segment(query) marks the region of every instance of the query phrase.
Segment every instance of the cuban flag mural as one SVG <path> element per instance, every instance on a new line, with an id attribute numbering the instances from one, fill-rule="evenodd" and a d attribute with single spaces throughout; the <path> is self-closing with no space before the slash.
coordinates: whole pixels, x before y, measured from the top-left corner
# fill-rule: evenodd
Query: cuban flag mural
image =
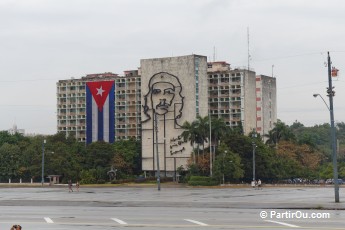
<path id="1" fill-rule="evenodd" d="M 86 82 L 86 119 L 87 125 L 86 129 L 87 135 L 86 139 L 87 143 L 98 141 L 103 141 L 113 143 L 115 138 L 114 115 L 115 99 L 114 92 L 115 86 L 114 81 L 101 81 L 97 82 Z"/>

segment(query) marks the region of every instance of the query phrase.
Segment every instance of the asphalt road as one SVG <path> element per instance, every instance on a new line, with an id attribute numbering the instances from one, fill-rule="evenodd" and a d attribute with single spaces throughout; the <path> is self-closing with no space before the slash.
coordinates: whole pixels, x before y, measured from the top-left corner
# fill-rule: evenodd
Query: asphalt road
<path id="1" fill-rule="evenodd" d="M 162 186 L 162 191 L 157 191 L 157 187 L 111 187 L 103 188 L 81 187 L 80 192 L 69 193 L 67 187 L 8 188 L 0 188 L 0 229 L 10 229 L 11 225 L 16 224 L 22 225 L 24 230 L 52 229 L 50 230 L 83 229 L 144 229 L 257 229 L 345 229 L 345 203 L 335 204 L 334 201 L 332 188 L 310 188 L 306 187 L 286 188 L 265 188 L 261 190 L 254 190 L 250 188 L 218 188 L 214 189 L 204 188 L 166 188 Z M 340 189 L 340 199 L 344 198 L 345 194 Z"/>

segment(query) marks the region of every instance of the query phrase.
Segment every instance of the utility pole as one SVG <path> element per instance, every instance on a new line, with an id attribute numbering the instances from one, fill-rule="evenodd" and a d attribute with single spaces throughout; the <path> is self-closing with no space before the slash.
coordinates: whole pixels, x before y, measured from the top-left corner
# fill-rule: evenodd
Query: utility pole
<path id="1" fill-rule="evenodd" d="M 210 177 L 212 177 L 213 165 L 213 161 L 212 146 L 212 142 L 211 129 L 212 131 L 211 124 L 211 113 L 210 102 L 209 104 L 209 139 L 210 155 Z"/>
<path id="2" fill-rule="evenodd" d="M 44 163 L 45 159 L 45 155 L 44 150 L 45 152 L 45 145 L 46 141 L 44 138 L 42 145 L 42 167 L 41 180 L 42 187 L 44 184 L 44 167 L 45 161 Z"/>
<path id="3" fill-rule="evenodd" d="M 254 182 L 256 178 L 255 171 L 256 171 L 255 168 L 255 151 L 256 147 L 255 140 L 257 136 L 256 131 L 257 130 L 253 129 L 252 138 L 253 154 L 253 164 L 252 162 L 253 166 L 252 165 L 253 169 L 253 180 Z"/>
<path id="4" fill-rule="evenodd" d="M 330 122 L 331 122 L 331 137 L 332 145 L 333 175 L 334 182 L 335 202 L 339 204 L 339 194 L 338 173 L 337 164 L 336 143 L 335 128 L 334 119 L 333 98 L 335 93 L 333 90 L 332 84 L 331 67 L 331 59 L 328 51 L 328 76 L 329 86 L 327 89 L 327 91 L 329 99 Z"/>
<path id="5" fill-rule="evenodd" d="M 157 168 L 157 180 L 158 190 L 159 192 L 161 188 L 160 185 L 160 171 L 159 160 L 158 143 L 158 117 L 156 112 L 154 110 L 155 117 L 154 115 L 155 119 L 155 126 L 156 142 L 156 152 Z"/>

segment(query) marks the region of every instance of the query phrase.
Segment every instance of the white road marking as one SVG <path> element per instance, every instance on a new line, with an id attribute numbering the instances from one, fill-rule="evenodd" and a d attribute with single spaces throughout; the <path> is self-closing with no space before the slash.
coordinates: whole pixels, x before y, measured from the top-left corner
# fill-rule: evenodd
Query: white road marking
<path id="1" fill-rule="evenodd" d="M 295 228 L 299 228 L 300 226 L 290 224 L 282 222 L 274 221 L 270 220 L 266 220 L 264 221 L 269 222 L 279 224 L 286 226 Z"/>
<path id="2" fill-rule="evenodd" d="M 187 219 L 183 219 L 186 221 L 197 224 L 203 226 L 207 226 L 209 225 L 195 220 Z"/>
<path id="3" fill-rule="evenodd" d="M 127 223 L 119 219 L 115 218 L 111 218 L 112 220 L 122 225 L 127 225 Z"/>
<path id="4" fill-rule="evenodd" d="M 52 219 L 48 217 L 44 217 L 44 220 L 48 223 L 54 223 Z"/>

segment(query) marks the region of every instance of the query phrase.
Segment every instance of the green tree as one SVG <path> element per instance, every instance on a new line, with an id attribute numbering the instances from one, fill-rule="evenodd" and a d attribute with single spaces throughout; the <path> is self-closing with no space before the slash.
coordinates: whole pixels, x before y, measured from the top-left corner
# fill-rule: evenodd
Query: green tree
<path id="1" fill-rule="evenodd" d="M 117 172 L 120 177 L 126 177 L 126 176 L 135 174 L 138 175 L 141 173 L 141 157 L 140 159 L 141 146 L 140 142 L 133 139 L 129 140 L 125 140 L 127 141 L 122 140 L 118 141 L 113 144 L 114 150 L 114 155 L 112 161 L 112 165 L 118 170 Z"/>
<path id="2" fill-rule="evenodd" d="M 278 119 L 277 123 L 274 124 L 274 128 L 268 133 L 269 134 L 263 135 L 268 138 L 266 142 L 268 144 L 276 145 L 282 140 L 292 140 L 292 141 L 296 140 L 296 137 L 290 128 L 290 127 L 280 120 Z"/>
<path id="3" fill-rule="evenodd" d="M 194 121 L 191 123 L 187 121 L 186 120 L 182 126 L 182 130 L 183 128 L 184 130 L 181 135 L 184 141 L 189 141 L 191 146 L 194 147 L 194 145 L 198 140 L 198 134 L 197 125 L 195 121 Z M 193 162 L 195 162 L 194 150 L 193 153 Z"/>
<path id="4" fill-rule="evenodd" d="M 220 182 L 223 178 L 223 173 L 224 175 L 224 181 L 226 182 L 232 180 L 236 180 L 236 181 L 243 177 L 244 175 L 243 165 L 241 163 L 241 157 L 237 154 L 233 152 L 224 144 L 222 144 L 219 148 L 217 154 L 214 164 L 214 177 L 217 178 Z"/>
<path id="5" fill-rule="evenodd" d="M 21 167 L 20 163 L 20 149 L 17 145 L 5 143 L 0 147 L 0 163 L 1 161 L 0 168 L 2 180 L 11 179 L 16 179 L 20 176 L 19 173 L 19 168 Z"/>
<path id="6" fill-rule="evenodd" d="M 211 135 L 213 146 L 217 147 L 220 140 L 230 133 L 230 128 L 227 127 L 226 124 L 222 118 L 212 118 L 211 123 Z"/>

